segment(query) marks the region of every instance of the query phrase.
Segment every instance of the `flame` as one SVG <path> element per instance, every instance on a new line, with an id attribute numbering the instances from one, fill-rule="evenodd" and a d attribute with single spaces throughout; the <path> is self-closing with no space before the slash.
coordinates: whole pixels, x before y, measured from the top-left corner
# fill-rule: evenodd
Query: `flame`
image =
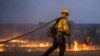
<path id="1" fill-rule="evenodd" d="M 81 51 L 92 50 L 96 50 L 95 46 L 92 45 L 80 44 L 75 40 L 74 43 L 74 45 L 72 49 L 74 50 L 72 51 Z"/>
<path id="2" fill-rule="evenodd" d="M 51 44 L 48 42 L 38 43 L 40 42 L 31 42 L 31 43 L 20 45 L 20 47 L 31 47 L 35 48 L 42 47 L 40 48 L 45 47 L 49 47 Z"/>
<path id="3" fill-rule="evenodd" d="M 74 51 L 78 51 L 79 50 L 78 46 L 78 42 L 76 41 L 74 41 Z"/>
<path id="4" fill-rule="evenodd" d="M 16 43 L 27 43 L 29 41 L 19 40 L 13 40 L 9 42 Z"/>
<path id="5" fill-rule="evenodd" d="M 4 52 L 5 51 L 4 44 L 0 44 L 0 52 Z"/>
<path id="6" fill-rule="evenodd" d="M 7 45 L 1 44 L 0 45 L 0 52 L 1 52 L 5 51 L 5 47 L 3 46 L 10 47 L 10 49 L 14 50 L 11 48 L 14 47 L 23 48 L 21 49 L 25 48 L 28 49 L 25 51 L 30 52 L 36 50 L 40 51 L 47 50 L 47 48 L 48 48 L 53 45 L 52 44 L 51 42 L 46 42 L 36 41 L 32 41 L 18 40 L 14 40 L 10 41 Z M 66 51 L 83 51 L 92 50 L 96 50 L 95 46 L 91 45 L 82 44 L 81 42 L 81 44 L 76 40 L 72 42 L 74 43 L 70 45 L 73 47 L 69 50 L 70 49 L 66 48 Z M 68 46 L 67 43 L 66 46 Z M 8 44 L 11 43 L 13 44 Z M 58 48 L 57 50 L 59 50 Z M 14 45 L 14 43 L 15 43 L 15 44 Z"/>
<path id="7" fill-rule="evenodd" d="M 41 43 L 40 42 L 39 47 L 49 47 L 50 46 L 48 42 L 46 43 Z"/>

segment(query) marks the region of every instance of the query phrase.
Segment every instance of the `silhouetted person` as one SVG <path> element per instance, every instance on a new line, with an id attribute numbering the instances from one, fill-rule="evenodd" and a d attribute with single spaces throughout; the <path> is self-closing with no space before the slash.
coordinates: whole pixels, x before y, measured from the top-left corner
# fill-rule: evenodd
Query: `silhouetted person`
<path id="1" fill-rule="evenodd" d="M 53 24 L 54 28 L 53 26 L 51 32 L 52 32 L 54 33 L 50 33 L 52 38 L 53 38 L 53 46 L 52 46 L 41 56 L 49 56 L 49 54 L 55 50 L 55 49 L 59 47 L 59 56 L 64 56 L 64 54 L 66 47 L 66 39 L 65 35 L 70 36 L 70 29 L 68 21 L 68 17 L 69 15 L 68 10 L 63 10 L 61 13 L 61 18 L 60 16 L 54 25 Z"/>

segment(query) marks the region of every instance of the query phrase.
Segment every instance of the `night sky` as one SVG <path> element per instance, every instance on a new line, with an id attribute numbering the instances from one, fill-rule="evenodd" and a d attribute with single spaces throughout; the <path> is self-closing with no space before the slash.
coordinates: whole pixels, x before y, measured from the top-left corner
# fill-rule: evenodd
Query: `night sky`
<path id="1" fill-rule="evenodd" d="M 68 9 L 70 14 L 69 19 L 70 20 L 74 21 L 76 23 L 100 23 L 100 0 L 0 0 L 0 23 L 37 23 L 41 21 L 44 22 L 48 21 L 60 16 L 60 13 L 62 9 Z"/>

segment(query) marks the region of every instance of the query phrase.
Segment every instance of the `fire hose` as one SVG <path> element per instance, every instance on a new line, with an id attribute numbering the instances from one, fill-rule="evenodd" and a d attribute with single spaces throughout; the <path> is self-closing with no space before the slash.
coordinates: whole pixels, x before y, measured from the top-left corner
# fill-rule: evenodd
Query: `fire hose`
<path id="1" fill-rule="evenodd" d="M 58 19 L 54 19 L 45 24 L 41 26 L 34 28 L 36 29 L 30 29 L 32 30 L 28 31 L 27 32 L 20 35 L 14 38 L 12 38 L 2 42 L 0 42 L 0 44 L 6 43 L 12 40 L 23 37 L 24 36 L 31 33 L 44 27 L 57 20 Z"/>
<path id="2" fill-rule="evenodd" d="M 14 38 L 12 38 L 2 42 L 0 42 L 0 44 L 6 43 L 10 41 L 15 39 L 20 38 L 26 35 L 36 31 L 37 30 L 38 30 L 44 27 L 57 20 L 59 18 L 55 19 L 54 19 L 43 25 L 34 29 L 32 29 L 29 31 L 27 31 L 27 32 L 20 35 Z M 70 37 L 69 35 L 68 44 L 70 50 L 71 48 Z"/>

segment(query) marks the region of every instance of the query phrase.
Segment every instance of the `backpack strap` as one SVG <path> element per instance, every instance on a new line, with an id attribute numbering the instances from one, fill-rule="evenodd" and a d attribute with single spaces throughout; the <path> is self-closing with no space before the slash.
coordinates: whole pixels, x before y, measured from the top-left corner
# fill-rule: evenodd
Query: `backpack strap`
<path id="1" fill-rule="evenodd" d="M 56 23 L 54 25 L 58 27 L 58 22 L 60 21 L 61 17 L 60 17 L 56 19 Z"/>

